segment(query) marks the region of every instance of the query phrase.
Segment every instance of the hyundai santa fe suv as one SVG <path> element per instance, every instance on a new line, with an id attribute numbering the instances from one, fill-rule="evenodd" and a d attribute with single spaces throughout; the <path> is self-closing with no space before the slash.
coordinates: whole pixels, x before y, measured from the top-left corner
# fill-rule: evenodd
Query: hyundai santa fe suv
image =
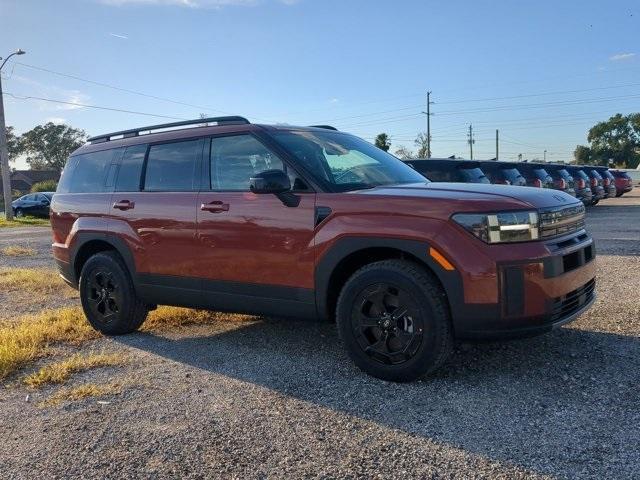
<path id="1" fill-rule="evenodd" d="M 150 310 L 161 304 L 288 317 L 336 320 L 341 339 L 350 357 L 365 372 L 387 380 L 407 381 L 436 370 L 449 356 L 455 339 L 533 335 L 569 322 L 593 303 L 595 295 L 595 253 L 592 239 L 584 228 L 584 207 L 577 199 L 558 191 L 504 185 L 432 183 L 399 160 L 359 138 L 328 127 L 255 126 L 242 117 L 220 117 L 147 127 L 94 137 L 70 156 L 51 206 L 54 257 L 64 279 L 79 290 L 83 308 L 90 325 L 107 335 L 131 333 L 140 327 Z"/>

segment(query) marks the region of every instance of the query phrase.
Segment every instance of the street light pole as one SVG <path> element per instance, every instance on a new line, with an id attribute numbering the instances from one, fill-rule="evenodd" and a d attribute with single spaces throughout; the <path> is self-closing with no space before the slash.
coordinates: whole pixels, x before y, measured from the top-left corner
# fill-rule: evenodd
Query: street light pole
<path id="1" fill-rule="evenodd" d="M 9 161 L 8 147 L 7 143 L 3 96 L 2 91 L 2 80 L 0 74 L 0 168 L 2 172 L 2 181 L 4 202 L 5 216 L 7 220 L 13 220 L 13 212 L 11 207 L 12 193 L 10 180 Z M 15 55 L 22 55 L 27 52 L 19 49 L 17 51 L 11 54 L 4 60 L 0 66 L 0 72 L 8 60 Z"/>

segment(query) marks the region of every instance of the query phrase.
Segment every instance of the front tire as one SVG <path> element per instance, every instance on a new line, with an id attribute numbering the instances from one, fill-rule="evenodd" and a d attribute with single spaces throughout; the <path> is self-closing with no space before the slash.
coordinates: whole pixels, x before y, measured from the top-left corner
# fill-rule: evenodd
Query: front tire
<path id="1" fill-rule="evenodd" d="M 386 260 L 370 264 L 357 271 L 344 285 L 337 302 L 337 322 L 340 335 L 349 356 L 360 369 L 373 376 L 386 380 L 402 382 L 410 381 L 433 372 L 443 365 L 453 350 L 453 335 L 449 311 L 444 291 L 434 276 L 420 265 L 404 260 Z"/>
<path id="2" fill-rule="evenodd" d="M 82 268 L 79 285 L 81 302 L 85 315 L 92 326 L 97 330 L 106 335 L 116 335 L 130 333 L 138 329 L 144 321 L 148 313 L 148 307 L 137 297 L 130 274 L 121 257 L 115 252 L 100 252 L 89 258 Z"/>
<path id="3" fill-rule="evenodd" d="M 24 218 L 24 216 L 25 216 L 23 211 L 21 208 L 17 208 L 14 213 L 14 216 L 17 218 Z"/>

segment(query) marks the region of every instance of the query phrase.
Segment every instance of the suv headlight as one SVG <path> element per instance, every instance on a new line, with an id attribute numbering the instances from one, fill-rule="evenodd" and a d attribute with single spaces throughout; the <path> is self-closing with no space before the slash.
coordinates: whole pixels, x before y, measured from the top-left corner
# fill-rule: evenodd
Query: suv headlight
<path id="1" fill-rule="evenodd" d="M 536 240 L 539 238 L 539 219 L 537 211 L 515 211 L 513 212 L 504 212 L 488 214 L 462 213 L 456 214 L 452 216 L 453 220 L 475 236 L 487 243 L 497 243 L 520 242 Z"/>

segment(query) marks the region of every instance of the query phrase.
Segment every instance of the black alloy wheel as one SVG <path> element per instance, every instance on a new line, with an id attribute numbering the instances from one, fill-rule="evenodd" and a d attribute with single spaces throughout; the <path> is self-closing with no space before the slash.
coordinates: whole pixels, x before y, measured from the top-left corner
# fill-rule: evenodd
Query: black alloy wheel
<path id="1" fill-rule="evenodd" d="M 404 290 L 394 285 L 385 282 L 372 285 L 364 289 L 357 297 L 352 314 L 352 327 L 360 348 L 372 359 L 384 364 L 395 365 L 405 362 L 415 355 L 421 343 L 424 329 L 424 322 L 417 307 L 416 301 Z"/>
<path id="2" fill-rule="evenodd" d="M 342 288 L 336 305 L 336 318 L 341 339 L 349 356 L 360 369 L 373 376 L 390 381 L 410 381 L 433 372 L 443 365 L 453 350 L 453 332 L 446 295 L 439 281 L 427 267 L 414 262 L 398 259 L 391 259 L 374 262 L 364 266 L 354 273 Z"/>

